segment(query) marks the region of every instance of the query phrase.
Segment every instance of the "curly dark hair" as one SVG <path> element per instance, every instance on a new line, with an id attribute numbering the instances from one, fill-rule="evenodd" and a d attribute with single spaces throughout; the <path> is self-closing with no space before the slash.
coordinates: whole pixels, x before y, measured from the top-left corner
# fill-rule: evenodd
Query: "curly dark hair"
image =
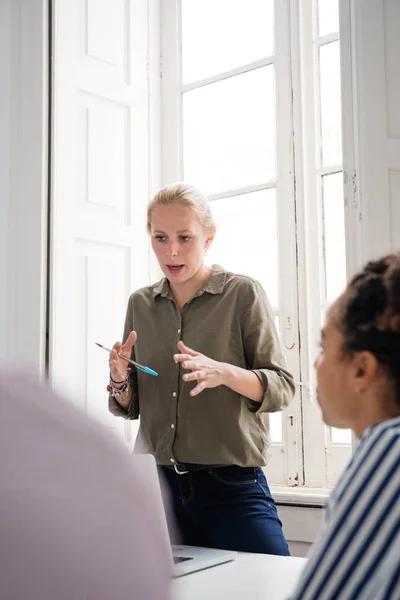
<path id="1" fill-rule="evenodd" d="M 367 264 L 349 283 L 343 295 L 340 307 L 338 327 L 344 338 L 343 349 L 346 354 L 363 351 L 368 351 L 372 353 L 385 370 L 394 387 L 396 403 L 400 404 L 400 253 L 389 255 Z"/>

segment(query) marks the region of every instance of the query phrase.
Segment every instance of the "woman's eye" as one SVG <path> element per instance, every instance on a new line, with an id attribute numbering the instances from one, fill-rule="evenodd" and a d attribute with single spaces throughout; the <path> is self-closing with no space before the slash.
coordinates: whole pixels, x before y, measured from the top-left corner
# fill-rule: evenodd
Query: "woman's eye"
<path id="1" fill-rule="evenodd" d="M 155 238 L 157 241 L 164 242 L 166 238 L 164 237 L 166 236 L 156 235 Z"/>
<path id="2" fill-rule="evenodd" d="M 189 241 L 191 239 L 190 236 L 180 236 L 180 241 L 185 242 Z"/>

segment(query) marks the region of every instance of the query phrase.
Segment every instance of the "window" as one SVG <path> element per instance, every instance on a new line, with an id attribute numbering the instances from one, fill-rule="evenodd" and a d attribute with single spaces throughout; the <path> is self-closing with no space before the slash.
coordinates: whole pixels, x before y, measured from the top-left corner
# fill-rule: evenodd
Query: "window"
<path id="1" fill-rule="evenodd" d="M 307 3 L 308 11 L 303 13 L 302 26 L 302 58 L 303 70 L 300 74 L 306 84 L 302 101 L 303 122 L 308 125 L 302 136 L 303 166 L 306 183 L 304 194 L 305 209 L 309 216 L 305 222 L 309 230 L 314 230 L 318 234 L 307 236 L 306 264 L 309 270 L 307 331 L 301 332 L 306 339 L 310 359 L 307 368 L 311 368 L 310 362 L 317 352 L 315 343 L 319 336 L 319 329 L 324 322 L 326 313 L 331 303 L 344 289 L 346 282 L 346 262 L 341 120 L 341 86 L 338 2 L 330 0 L 315 0 Z M 311 370 L 310 384 L 311 390 L 311 402 L 303 402 L 304 466 L 307 480 L 313 485 L 332 485 L 351 455 L 351 431 L 324 427 L 321 431 L 319 410 L 312 396 L 315 385 L 315 376 Z M 321 451 L 322 446 L 326 449 L 323 455 Z"/>
<path id="2" fill-rule="evenodd" d="M 333 0 L 308 1 L 309 11 L 299 13 L 300 3 L 281 0 L 173 0 L 161 4 L 161 44 L 162 66 L 161 93 L 162 185 L 182 178 L 203 189 L 209 196 L 217 223 L 217 234 L 209 255 L 210 263 L 217 262 L 234 271 L 254 277 L 262 283 L 270 300 L 290 368 L 297 382 L 297 394 L 287 411 L 270 415 L 272 444 L 272 457 L 267 469 L 270 482 L 275 484 L 325 486 L 331 484 L 351 449 L 349 433 L 324 428 L 313 394 L 314 385 L 311 365 L 315 354 L 315 345 L 326 310 L 345 285 L 346 275 L 342 178 L 340 69 L 337 3 Z M 296 43 L 302 53 L 302 61 L 295 61 Z M 294 8 L 294 27 L 288 10 Z"/>

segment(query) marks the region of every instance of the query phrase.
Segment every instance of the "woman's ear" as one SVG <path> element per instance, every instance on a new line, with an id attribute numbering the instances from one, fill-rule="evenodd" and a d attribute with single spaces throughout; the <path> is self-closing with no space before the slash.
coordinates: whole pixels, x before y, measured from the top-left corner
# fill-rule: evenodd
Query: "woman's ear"
<path id="1" fill-rule="evenodd" d="M 217 228 L 213 227 L 212 228 L 211 227 L 207 233 L 207 236 L 205 244 L 205 249 L 208 250 L 211 245 L 216 233 L 216 229 Z"/>
<path id="2" fill-rule="evenodd" d="M 366 387 L 371 383 L 376 376 L 379 367 L 378 362 L 376 358 L 370 351 L 364 351 L 359 353 L 354 357 L 355 363 L 355 373 L 354 375 L 359 385 L 361 384 Z"/>

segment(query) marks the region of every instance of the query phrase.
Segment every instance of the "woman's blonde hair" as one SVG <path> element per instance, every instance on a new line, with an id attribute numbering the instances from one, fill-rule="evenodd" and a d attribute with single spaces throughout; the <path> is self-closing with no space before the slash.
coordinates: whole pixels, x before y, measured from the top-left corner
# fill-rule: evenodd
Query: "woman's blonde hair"
<path id="1" fill-rule="evenodd" d="M 166 186 L 159 191 L 149 203 L 147 209 L 147 230 L 150 234 L 151 229 L 152 215 L 153 210 L 158 206 L 164 206 L 176 204 L 186 206 L 191 209 L 206 232 L 215 228 L 215 223 L 208 199 L 199 189 L 189 184 L 181 182 L 177 182 Z"/>

